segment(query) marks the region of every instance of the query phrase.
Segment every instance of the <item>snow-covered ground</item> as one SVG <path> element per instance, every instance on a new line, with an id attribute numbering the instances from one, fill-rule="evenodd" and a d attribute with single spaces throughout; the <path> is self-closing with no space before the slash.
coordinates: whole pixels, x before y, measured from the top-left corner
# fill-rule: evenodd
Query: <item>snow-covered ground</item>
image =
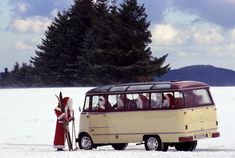
<path id="1" fill-rule="evenodd" d="M 78 124 L 79 111 L 78 108 L 83 105 L 85 92 L 91 88 L 47 88 L 25 89 L 0 89 L 0 158 L 22 157 L 23 158 L 48 158 L 59 157 L 74 158 L 79 157 L 84 158 L 89 157 L 100 157 L 104 158 L 109 157 L 134 157 L 132 158 L 141 157 L 181 158 L 186 157 L 225 158 L 229 157 L 234 158 L 235 156 L 235 87 L 212 87 L 211 90 L 214 100 L 217 106 L 217 111 L 219 123 L 219 131 L 222 133 L 220 138 L 204 140 L 199 141 L 197 148 L 194 152 L 178 152 L 171 148 L 166 152 L 160 152 L 154 151 L 146 152 L 143 145 L 136 146 L 135 144 L 129 145 L 125 151 L 116 151 L 109 146 L 103 147 L 90 151 L 79 150 L 71 152 L 67 151 L 63 152 L 57 152 L 52 146 L 54 134 L 56 118 L 53 110 L 57 103 L 55 95 L 62 91 L 65 96 L 69 96 L 73 98 L 74 102 L 75 115 L 77 116 L 75 121 L 77 126 Z M 78 132 L 78 125 L 76 128 L 76 132 Z"/>

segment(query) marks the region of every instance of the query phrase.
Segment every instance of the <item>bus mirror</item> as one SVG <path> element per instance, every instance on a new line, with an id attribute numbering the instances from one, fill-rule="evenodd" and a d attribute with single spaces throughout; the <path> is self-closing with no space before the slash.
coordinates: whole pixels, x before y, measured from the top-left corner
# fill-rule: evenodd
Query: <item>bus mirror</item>
<path id="1" fill-rule="evenodd" d="M 81 112 L 81 109 L 79 105 L 79 112 Z"/>

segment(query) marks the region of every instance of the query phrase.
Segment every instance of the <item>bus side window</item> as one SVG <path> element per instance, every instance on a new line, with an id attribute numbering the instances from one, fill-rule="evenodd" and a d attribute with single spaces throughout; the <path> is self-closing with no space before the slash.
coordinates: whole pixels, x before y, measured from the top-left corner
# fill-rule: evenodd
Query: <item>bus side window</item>
<path id="1" fill-rule="evenodd" d="M 117 106 L 117 110 L 124 110 L 124 105 L 129 103 L 129 101 L 126 96 L 126 94 L 121 94 L 119 95 L 118 95 L 116 100 L 117 104 L 116 102 Z"/>
<path id="2" fill-rule="evenodd" d="M 89 98 L 91 97 L 87 96 L 86 96 L 83 110 L 85 112 L 89 111 L 89 107 L 90 99 Z"/>
<path id="3" fill-rule="evenodd" d="M 110 103 L 108 99 L 109 97 L 109 95 L 103 95 L 99 97 L 98 110 L 101 111 L 113 111 L 113 110 Z"/>
<path id="4" fill-rule="evenodd" d="M 99 101 L 99 96 L 92 96 L 92 111 L 98 111 L 98 107 L 99 103 L 98 105 Z"/>
<path id="5" fill-rule="evenodd" d="M 207 89 L 197 89 L 199 90 L 194 90 L 195 98 L 195 105 L 198 106 L 204 105 L 208 105 L 213 103 L 209 95 L 209 93 Z"/>
<path id="6" fill-rule="evenodd" d="M 141 92 L 137 98 L 136 104 L 138 109 L 148 109 L 149 107 L 149 93 L 144 94 L 146 93 L 142 94 Z"/>
<path id="7" fill-rule="evenodd" d="M 155 108 L 154 109 L 158 108 L 162 108 L 162 104 L 163 94 L 161 92 L 157 92 L 155 93 L 151 93 L 151 108 Z"/>
<path id="8" fill-rule="evenodd" d="M 99 96 L 93 96 L 92 99 L 92 111 L 97 111 L 102 112 L 107 110 L 108 109 L 109 109 L 110 104 L 108 100 L 108 96 L 106 95 L 101 95 Z"/>
<path id="9" fill-rule="evenodd" d="M 136 110 L 137 108 L 136 102 L 137 100 L 138 94 L 127 94 L 126 96 L 127 98 L 127 102 L 126 100 L 125 105 L 127 110 Z"/>
<path id="10" fill-rule="evenodd" d="M 123 94 L 119 95 L 109 95 L 108 100 L 110 104 L 110 108 L 109 111 L 111 111 L 124 110 L 124 98 L 122 96 Z"/>
<path id="11" fill-rule="evenodd" d="M 162 105 L 163 108 L 174 108 L 174 98 L 172 93 L 164 93 Z"/>
<path id="12" fill-rule="evenodd" d="M 175 108 L 185 107 L 184 106 L 183 93 L 181 92 L 176 92 L 174 93 L 175 99 Z"/>
<path id="13" fill-rule="evenodd" d="M 194 90 L 187 90 L 184 92 L 185 96 L 185 106 L 188 107 L 192 107 L 196 104 L 194 103 L 195 101 L 195 95 L 193 91 Z"/>

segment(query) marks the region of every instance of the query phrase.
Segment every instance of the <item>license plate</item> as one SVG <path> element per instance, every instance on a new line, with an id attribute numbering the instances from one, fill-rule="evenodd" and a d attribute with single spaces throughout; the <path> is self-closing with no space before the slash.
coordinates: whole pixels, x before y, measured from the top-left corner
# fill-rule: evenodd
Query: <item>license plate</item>
<path id="1" fill-rule="evenodd" d="M 197 134 L 199 135 L 195 135 L 195 139 L 202 139 L 207 137 L 207 134 Z"/>

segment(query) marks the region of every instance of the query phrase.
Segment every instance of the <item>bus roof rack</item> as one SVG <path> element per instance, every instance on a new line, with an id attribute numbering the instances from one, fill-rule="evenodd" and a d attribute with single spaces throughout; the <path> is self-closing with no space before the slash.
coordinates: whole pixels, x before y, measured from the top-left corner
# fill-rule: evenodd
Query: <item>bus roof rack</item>
<path id="1" fill-rule="evenodd" d="M 132 83 L 128 83 L 112 85 L 100 86 L 92 89 L 87 92 L 87 94 L 106 93 L 116 93 L 116 92 L 120 93 L 133 92 L 137 92 L 149 90 L 155 90 L 162 91 L 171 89 L 172 90 L 178 90 L 189 89 L 198 88 L 207 87 L 209 86 L 205 83 L 197 81 L 180 81 L 174 80 L 172 81 L 164 81 L 146 82 Z"/>

